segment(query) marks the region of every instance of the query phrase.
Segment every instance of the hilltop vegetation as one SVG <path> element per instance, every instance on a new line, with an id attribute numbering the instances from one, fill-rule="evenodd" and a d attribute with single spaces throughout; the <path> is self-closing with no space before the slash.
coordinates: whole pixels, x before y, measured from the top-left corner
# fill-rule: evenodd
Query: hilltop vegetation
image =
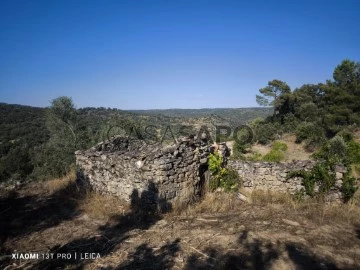
<path id="1" fill-rule="evenodd" d="M 320 190 L 325 193 L 334 187 L 336 179 L 336 166 L 340 164 L 345 165 L 347 173 L 343 176 L 341 189 L 345 202 L 352 198 L 357 189 L 355 174 L 352 169 L 359 170 L 360 158 L 360 144 L 355 141 L 353 134 L 359 129 L 360 119 L 360 64 L 349 60 L 345 60 L 336 67 L 333 74 L 333 80 L 328 80 L 324 83 L 314 84 L 306 84 L 292 91 L 285 82 L 277 79 L 269 81 L 267 86 L 259 90 L 260 94 L 256 96 L 257 102 L 261 105 L 273 108 L 273 114 L 265 119 L 257 119 L 250 124 L 255 134 L 255 141 L 261 144 L 272 143 L 272 148 L 270 152 L 263 156 L 249 149 L 252 145 L 237 143 L 234 146 L 236 157 L 241 158 L 247 158 L 251 160 L 260 160 L 278 162 L 284 159 L 287 147 L 285 143 L 283 149 L 276 149 L 279 143 L 274 140 L 286 133 L 294 133 L 296 137 L 296 143 L 303 143 L 306 150 L 313 153 L 312 157 L 318 160 L 318 164 L 309 172 L 305 171 L 292 172 L 290 175 L 303 178 L 304 193 L 310 196 L 314 196 L 313 190 L 316 183 L 320 186 Z M 245 156 L 248 152 L 252 152 L 252 156 Z"/>
<path id="2" fill-rule="evenodd" d="M 271 80 L 266 87 L 260 89 L 260 95 L 257 95 L 257 102 L 261 105 L 273 107 L 273 114 L 264 122 L 272 124 L 277 133 L 288 132 L 295 132 L 298 142 L 305 141 L 309 149 L 319 146 L 327 139 L 333 137 L 340 132 L 353 131 L 360 123 L 360 64 L 349 60 L 344 60 L 341 64 L 336 67 L 333 74 L 333 80 L 328 80 L 324 83 L 314 84 L 306 84 L 292 91 L 288 85 L 284 82 L 279 80 Z"/>
<path id="3" fill-rule="evenodd" d="M 214 108 L 192 109 L 175 109 L 153 110 L 144 110 L 130 111 L 132 112 L 141 114 L 146 115 L 163 115 L 169 117 L 194 118 L 216 116 L 238 124 L 239 123 L 243 124 L 255 118 L 260 117 L 265 118 L 271 114 L 271 108 L 263 108 L 257 107 L 255 108 Z"/>
<path id="4" fill-rule="evenodd" d="M 127 111 L 109 108 L 95 108 L 89 107 L 76 109 L 71 99 L 63 96 L 53 100 L 52 104 L 47 108 L 39 108 L 20 105 L 0 104 L 0 182 L 9 180 L 22 181 L 26 179 L 33 180 L 59 177 L 69 172 L 74 162 L 74 151 L 88 148 L 114 134 L 123 128 L 129 133 L 128 127 L 136 127 L 145 136 L 144 127 L 151 124 L 156 128 L 157 136 L 162 137 L 165 128 L 170 125 L 173 133 L 178 132 L 181 125 L 190 125 L 197 130 L 202 124 L 212 128 L 216 124 L 229 125 L 230 121 L 243 123 L 260 116 L 268 116 L 272 109 L 265 108 L 224 109 L 175 110 L 159 110 Z"/>

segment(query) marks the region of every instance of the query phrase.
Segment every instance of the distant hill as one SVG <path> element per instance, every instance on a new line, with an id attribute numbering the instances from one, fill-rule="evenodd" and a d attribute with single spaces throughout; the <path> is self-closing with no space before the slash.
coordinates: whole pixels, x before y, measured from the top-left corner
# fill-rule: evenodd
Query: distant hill
<path id="1" fill-rule="evenodd" d="M 155 124 L 159 125 L 195 123 L 203 124 L 210 123 L 224 124 L 235 123 L 244 123 L 257 117 L 266 117 L 271 115 L 271 108 L 237 108 L 193 109 L 135 110 L 125 111 L 127 110 L 100 108 L 87 107 L 78 109 L 78 111 L 81 121 L 85 124 L 98 126 L 102 122 L 118 117 L 127 119 L 140 124 Z M 45 125 L 45 116 L 46 108 L 33 107 L 29 106 L 12 104 L 0 103 L 0 155 L 6 155 L 10 148 L 19 144 L 26 144 L 29 148 L 47 141 L 49 135 Z"/>
<path id="2" fill-rule="evenodd" d="M 87 148 L 106 138 L 111 127 L 125 124 L 127 127 L 136 125 L 142 133 L 146 126 L 151 125 L 156 128 L 158 136 L 170 136 L 165 138 L 171 140 L 171 136 L 165 132 L 166 129 L 169 125 L 175 136 L 183 125 L 190 126 L 193 134 L 199 131 L 201 126 L 206 126 L 212 134 L 216 125 L 233 125 L 242 124 L 257 117 L 265 117 L 271 114 L 271 110 L 267 108 L 211 109 L 180 109 L 158 110 L 136 110 L 128 111 L 116 109 L 87 107 L 78 109 L 77 127 L 81 132 L 82 148 Z M 43 167 L 45 164 L 39 164 L 39 159 L 46 163 L 48 162 L 50 153 L 55 155 L 54 150 L 48 149 L 45 145 L 49 140 L 50 134 L 46 125 L 46 115 L 47 109 L 29 106 L 0 103 L 0 182 L 10 179 L 25 179 L 33 172 L 36 167 Z"/>
<path id="3" fill-rule="evenodd" d="M 266 117 L 272 114 L 272 108 L 265 108 L 256 107 L 252 108 L 214 108 L 192 109 L 166 109 L 162 110 L 158 109 L 150 110 L 131 110 L 129 111 L 137 114 L 148 115 L 161 115 L 169 117 L 186 118 L 193 118 L 208 117 L 212 116 L 218 118 L 222 118 L 227 121 L 238 123 L 245 123 L 250 120 L 259 117 L 267 118 Z"/>
<path id="4" fill-rule="evenodd" d="M 40 144 L 44 142 L 48 139 L 48 135 L 47 131 L 45 127 L 45 110 L 47 109 L 42 108 L 20 105 L 15 105 L 3 103 L 0 103 L 0 140 L 1 150 L 5 148 L 11 147 L 20 143 L 22 144 L 35 145 Z M 3 150 L 0 154 L 4 154 Z"/>

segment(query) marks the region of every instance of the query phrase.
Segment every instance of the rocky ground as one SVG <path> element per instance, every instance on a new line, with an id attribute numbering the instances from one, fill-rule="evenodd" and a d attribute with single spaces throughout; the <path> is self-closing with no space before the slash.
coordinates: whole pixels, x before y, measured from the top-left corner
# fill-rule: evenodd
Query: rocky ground
<path id="1" fill-rule="evenodd" d="M 7 269 L 360 269 L 360 215 L 359 206 L 356 200 L 349 205 L 326 205 L 313 201 L 299 203 L 283 195 L 256 193 L 249 196 L 249 202 L 240 201 L 235 194 L 210 194 L 202 202 L 184 209 L 176 209 L 169 213 L 161 215 L 145 211 L 135 206 L 126 207 L 118 201 L 90 193 L 85 193 L 76 186 L 75 182 L 69 181 L 64 185 L 56 186 L 41 184 L 34 184 L 12 191 L 2 191 L 0 197 L 0 269 Z M 35 252 L 49 255 L 54 253 L 54 259 L 12 259 L 10 255 L 20 252 Z M 56 259 L 57 256 L 71 256 L 66 259 Z"/>

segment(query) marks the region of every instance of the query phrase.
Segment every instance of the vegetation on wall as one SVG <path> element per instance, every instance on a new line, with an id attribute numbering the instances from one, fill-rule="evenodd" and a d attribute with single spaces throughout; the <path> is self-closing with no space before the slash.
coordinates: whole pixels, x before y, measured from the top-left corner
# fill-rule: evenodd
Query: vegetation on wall
<path id="1" fill-rule="evenodd" d="M 208 163 L 211 174 L 209 185 L 210 191 L 214 191 L 218 188 L 223 188 L 227 192 L 237 191 L 241 184 L 239 175 L 235 170 L 223 167 L 223 159 L 217 152 L 209 155 L 209 159 Z"/>
<path id="2" fill-rule="evenodd" d="M 344 165 L 346 171 L 343 176 L 341 189 L 344 201 L 347 202 L 352 198 L 357 189 L 356 180 L 351 174 L 352 167 L 351 166 L 351 161 L 358 158 L 360 152 L 354 153 L 352 152 L 354 147 L 360 147 L 360 144 L 356 143 L 351 137 L 347 144 L 347 142 L 342 136 L 336 136 L 329 140 L 314 156 L 319 162 L 308 172 L 303 170 L 291 172 L 288 176 L 289 179 L 293 177 L 301 177 L 303 180 L 304 192 L 311 197 L 315 196 L 314 189 L 316 183 L 319 187 L 319 195 L 327 194 L 332 187 L 334 187 L 336 180 L 336 165 Z"/>

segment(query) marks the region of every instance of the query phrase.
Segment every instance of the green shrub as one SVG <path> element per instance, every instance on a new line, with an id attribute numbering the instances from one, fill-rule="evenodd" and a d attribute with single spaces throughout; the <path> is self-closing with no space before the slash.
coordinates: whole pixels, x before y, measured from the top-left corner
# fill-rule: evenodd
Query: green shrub
<path id="1" fill-rule="evenodd" d="M 209 154 L 209 169 L 211 173 L 211 177 L 209 183 L 209 187 L 212 192 L 218 188 L 222 188 L 227 192 L 236 191 L 240 186 L 240 182 L 241 184 L 240 178 L 238 174 L 235 170 L 224 168 L 222 166 L 222 159 L 218 153 L 213 154 Z"/>
<path id="2" fill-rule="evenodd" d="M 324 143 L 325 139 L 324 129 L 319 125 L 316 123 L 303 123 L 301 124 L 300 124 L 295 132 L 296 138 L 296 143 L 300 143 L 304 141 L 305 141 L 305 146 L 308 150 L 312 150 L 317 147 Z"/>
<path id="3" fill-rule="evenodd" d="M 353 140 L 350 140 L 347 144 L 347 150 L 348 158 L 350 163 L 360 163 L 360 144 Z"/>
<path id="4" fill-rule="evenodd" d="M 263 158 L 264 161 L 271 162 L 279 162 L 284 159 L 284 155 L 281 151 L 275 150 L 271 150 L 270 152 L 266 154 Z"/>
<path id="5" fill-rule="evenodd" d="M 315 184 L 316 182 L 311 173 L 304 170 L 300 170 L 298 171 L 294 171 L 290 172 L 287 176 L 287 180 L 288 179 L 295 177 L 298 177 L 302 178 L 302 185 L 304 186 L 304 190 L 306 194 L 312 197 L 314 194 L 314 190 Z"/>
<path id="6" fill-rule="evenodd" d="M 331 171 L 331 169 L 328 163 L 324 162 L 325 163 L 319 163 L 314 166 L 310 171 L 303 170 L 290 172 L 287 176 L 287 180 L 294 177 L 300 177 L 303 179 L 302 184 L 304 187 L 306 194 L 312 197 L 315 195 L 314 190 L 315 184 L 319 185 L 320 194 L 326 194 L 335 183 L 335 173 Z"/>
<path id="7" fill-rule="evenodd" d="M 258 161 L 262 160 L 262 155 L 258 152 L 254 151 L 251 156 L 247 158 L 247 160 L 255 162 Z"/>
<path id="8" fill-rule="evenodd" d="M 346 159 L 347 151 L 347 146 L 343 138 L 339 136 L 335 136 L 335 137 L 329 140 L 328 145 L 328 155 L 333 158 L 335 157 L 340 161 L 342 161 Z"/>
<path id="9" fill-rule="evenodd" d="M 281 151 L 285 151 L 283 152 L 287 151 L 288 148 L 286 143 L 278 141 L 275 141 L 272 146 L 272 149 L 274 150 Z"/>
<path id="10" fill-rule="evenodd" d="M 329 164 L 325 162 L 326 163 L 319 163 L 314 166 L 311 171 L 311 176 L 319 185 L 320 190 L 319 190 L 321 194 L 323 194 L 327 193 L 330 189 L 330 188 L 334 186 L 336 178 L 335 176 L 335 172 L 332 170 L 332 166 Z"/>
<path id="11" fill-rule="evenodd" d="M 214 153 L 209 155 L 209 159 L 208 163 L 210 172 L 214 175 L 218 174 L 221 171 L 222 167 L 222 159 L 219 155 L 218 153 Z"/>
<path id="12" fill-rule="evenodd" d="M 223 189 L 227 192 L 232 192 L 238 190 L 241 184 L 240 178 L 238 174 L 235 170 L 231 169 L 225 169 L 225 170 L 220 181 L 220 187 L 225 188 Z"/>
<path id="13" fill-rule="evenodd" d="M 277 132 L 277 130 L 274 124 L 268 123 L 264 124 L 262 124 L 256 127 L 255 130 L 255 137 L 256 139 L 259 143 L 264 145 L 275 139 L 275 136 Z"/>
<path id="14" fill-rule="evenodd" d="M 348 202 L 354 195 L 357 190 L 356 181 L 357 180 L 348 173 L 344 175 L 341 189 L 343 196 L 343 198 L 344 202 Z"/>
<path id="15" fill-rule="evenodd" d="M 287 149 L 288 148 L 286 144 L 282 142 L 278 141 L 275 141 L 272 146 L 272 148 L 270 152 L 266 154 L 263 158 L 264 161 L 271 162 L 279 162 L 283 160 L 284 158 L 284 153 Z"/>
<path id="16" fill-rule="evenodd" d="M 345 141 L 347 143 L 352 140 L 353 140 L 353 135 L 351 131 L 347 128 L 346 128 L 342 130 L 335 135 L 342 137 Z"/>
<path id="17" fill-rule="evenodd" d="M 243 159 L 243 154 L 245 154 L 250 146 L 249 144 L 240 144 L 242 143 L 235 142 L 233 145 L 232 152 L 233 150 L 233 157 L 236 159 Z"/>
<path id="18" fill-rule="evenodd" d="M 351 140 L 346 143 L 343 137 L 337 135 L 326 143 L 322 147 L 314 156 L 316 158 L 330 161 L 334 163 L 342 163 L 346 165 L 353 163 L 360 163 L 360 144 L 352 140 Z"/>
<path id="19" fill-rule="evenodd" d="M 283 118 L 283 127 L 285 132 L 292 132 L 296 129 L 299 124 L 299 121 L 294 114 L 290 113 L 287 113 Z"/>

